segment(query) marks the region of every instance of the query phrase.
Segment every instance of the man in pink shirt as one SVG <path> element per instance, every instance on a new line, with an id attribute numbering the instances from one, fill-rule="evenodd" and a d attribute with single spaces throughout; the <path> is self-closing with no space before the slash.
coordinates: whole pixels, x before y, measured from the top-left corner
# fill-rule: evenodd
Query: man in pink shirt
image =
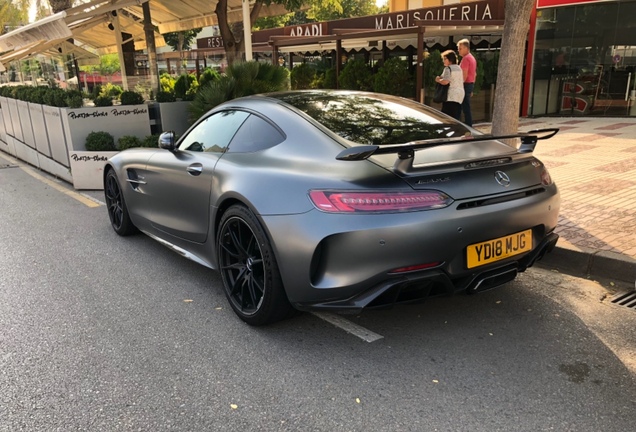
<path id="1" fill-rule="evenodd" d="M 472 126 L 473 124 L 470 103 L 470 99 L 473 95 L 476 73 L 477 64 L 475 59 L 470 52 L 470 43 L 468 39 L 463 39 L 458 42 L 458 52 L 462 59 L 460 64 L 463 74 L 465 95 L 462 104 L 462 109 L 465 119 L 465 124 Z"/>

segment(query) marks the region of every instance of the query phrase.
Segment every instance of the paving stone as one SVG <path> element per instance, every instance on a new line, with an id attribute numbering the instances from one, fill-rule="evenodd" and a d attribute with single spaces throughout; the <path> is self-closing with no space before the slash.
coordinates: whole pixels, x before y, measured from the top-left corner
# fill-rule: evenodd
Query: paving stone
<path id="1" fill-rule="evenodd" d="M 605 126 L 594 128 L 597 130 L 613 130 L 620 129 L 625 127 L 634 126 L 634 123 L 615 123 L 617 124 L 613 124 Z"/>
<path id="2" fill-rule="evenodd" d="M 541 154 L 544 156 L 553 157 L 562 157 L 594 149 L 599 146 L 580 144 L 578 145 L 574 145 L 563 148 L 545 153 Z"/>
<path id="3" fill-rule="evenodd" d="M 585 142 L 590 142 L 595 141 L 606 138 L 614 137 L 622 134 L 619 133 L 603 133 L 599 134 L 588 134 L 580 136 L 575 137 L 570 141 Z"/>
<path id="4" fill-rule="evenodd" d="M 593 181 L 587 182 L 577 185 L 573 185 L 572 187 L 583 190 L 587 193 L 601 195 L 606 195 L 625 190 L 631 187 L 636 186 L 636 182 L 609 178 L 602 181 Z M 591 209 L 588 211 L 597 213 L 595 209 Z"/>
<path id="5" fill-rule="evenodd" d="M 626 159 L 617 161 L 611 164 L 604 165 L 594 168 L 595 170 L 608 172 L 615 173 L 622 173 L 634 170 L 636 170 L 636 158 L 632 158 L 630 159 Z"/>

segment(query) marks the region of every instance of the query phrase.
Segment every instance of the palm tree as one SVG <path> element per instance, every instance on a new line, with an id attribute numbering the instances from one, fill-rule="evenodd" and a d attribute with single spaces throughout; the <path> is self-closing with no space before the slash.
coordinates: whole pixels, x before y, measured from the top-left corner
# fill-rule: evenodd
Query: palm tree
<path id="1" fill-rule="evenodd" d="M 193 122 L 211 109 L 223 102 L 240 97 L 256 94 L 286 90 L 289 86 L 289 74 L 287 69 L 266 63 L 260 63 L 256 61 L 236 62 L 227 67 L 224 74 L 217 80 L 211 82 L 198 90 L 194 100 L 187 108 Z"/>

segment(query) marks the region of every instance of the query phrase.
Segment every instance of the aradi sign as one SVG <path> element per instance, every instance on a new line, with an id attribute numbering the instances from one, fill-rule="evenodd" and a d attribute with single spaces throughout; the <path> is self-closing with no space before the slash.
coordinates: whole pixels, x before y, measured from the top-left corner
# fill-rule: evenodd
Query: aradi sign
<path id="1" fill-rule="evenodd" d="M 319 23 L 314 23 L 292 26 L 284 27 L 284 34 L 287 36 L 321 36 L 329 34 L 327 22 L 321 22 Z"/>

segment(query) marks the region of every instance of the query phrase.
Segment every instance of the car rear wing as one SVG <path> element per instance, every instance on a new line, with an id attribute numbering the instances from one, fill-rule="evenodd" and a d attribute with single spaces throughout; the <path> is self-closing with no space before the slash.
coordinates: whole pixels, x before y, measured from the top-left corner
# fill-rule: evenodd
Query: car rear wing
<path id="1" fill-rule="evenodd" d="M 336 158 L 337 160 L 348 161 L 364 160 L 374 155 L 387 154 L 395 153 L 399 158 L 394 167 L 396 171 L 408 172 L 412 168 L 415 151 L 446 145 L 468 142 L 500 140 L 519 138 L 521 139 L 521 145 L 517 153 L 533 153 L 538 140 L 548 139 L 554 136 L 559 132 L 559 128 L 549 128 L 547 129 L 541 129 L 510 135 L 497 136 L 491 135 L 464 136 L 449 138 L 415 141 L 403 144 L 387 145 L 364 145 L 351 147 L 342 151 Z"/>

